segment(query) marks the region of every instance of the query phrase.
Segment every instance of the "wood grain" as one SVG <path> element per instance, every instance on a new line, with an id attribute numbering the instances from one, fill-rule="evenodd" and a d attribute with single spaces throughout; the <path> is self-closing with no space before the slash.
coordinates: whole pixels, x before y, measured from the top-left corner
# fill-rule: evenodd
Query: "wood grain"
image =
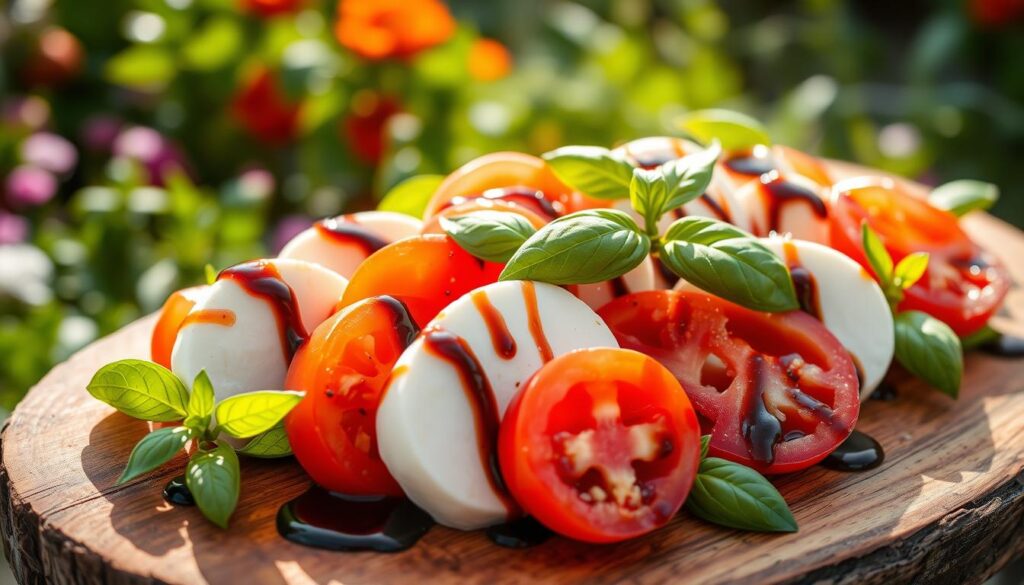
<path id="1" fill-rule="evenodd" d="M 330 553 L 292 544 L 278 537 L 273 523 L 278 506 L 305 490 L 307 479 L 293 462 L 243 461 L 243 498 L 228 531 L 217 530 L 192 508 L 172 508 L 159 495 L 164 483 L 183 469 L 183 458 L 146 477 L 118 487 L 114 483 L 134 443 L 148 431 L 146 424 L 119 414 L 88 396 L 84 388 L 98 366 L 123 357 L 145 357 L 153 318 L 146 318 L 83 350 L 47 375 L 18 406 L 2 435 L 2 465 L 0 469 L 0 524 L 5 552 L 21 583 L 405 583 L 417 581 L 475 583 L 572 582 L 805 583 L 979 583 L 1024 549 L 1024 361 L 969 354 L 961 399 L 955 402 L 904 377 L 896 401 L 865 403 L 858 428 L 877 438 L 888 452 L 885 464 L 872 472 L 851 474 L 815 468 L 776 480 L 800 524 L 800 533 L 778 536 L 736 532 L 710 526 L 681 513 L 669 526 L 645 538 L 610 546 L 586 545 L 556 538 L 541 546 L 521 551 L 498 548 L 480 534 L 435 528 L 416 546 L 402 554 Z M 1017 282 L 1024 282 L 1024 233 L 980 213 L 964 221 L 968 229 L 983 244 L 1008 262 Z M 1024 289 L 1014 288 L 997 323 L 1002 329 L 1024 336 Z"/>

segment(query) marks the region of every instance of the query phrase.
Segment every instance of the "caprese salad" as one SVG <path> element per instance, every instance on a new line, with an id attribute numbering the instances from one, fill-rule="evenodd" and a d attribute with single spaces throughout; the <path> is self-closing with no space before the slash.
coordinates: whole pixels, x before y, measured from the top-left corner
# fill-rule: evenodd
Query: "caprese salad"
<path id="1" fill-rule="evenodd" d="M 195 503 L 209 519 L 225 527 L 240 493 L 237 453 L 257 457 L 294 456 L 318 488 L 282 507 L 277 524 L 287 539 L 328 548 L 398 550 L 409 546 L 435 522 L 459 530 L 486 529 L 496 542 L 519 547 L 553 533 L 588 542 L 615 542 L 655 531 L 685 508 L 702 519 L 739 529 L 788 532 L 798 528 L 786 504 L 765 476 L 793 473 L 822 462 L 845 470 L 880 465 L 882 449 L 855 431 L 861 403 L 882 385 L 893 362 L 955 399 L 962 375 L 962 340 L 988 336 L 987 323 L 1011 287 L 1006 268 L 960 229 L 957 215 L 992 204 L 994 187 L 959 181 L 922 198 L 887 176 L 856 176 L 811 155 L 771 143 L 757 122 L 727 111 L 694 112 L 682 125 L 689 138 L 651 137 L 609 148 L 568 146 L 540 156 L 499 152 L 475 159 L 439 181 L 416 179 L 382 200 L 381 209 L 321 220 L 293 239 L 278 256 L 226 268 L 207 284 L 173 293 L 161 311 L 152 336 L 152 362 L 125 359 L 102 368 L 88 388 L 94 396 L 135 417 L 163 423 L 133 449 L 122 482 L 151 471 L 185 448 L 192 452 L 183 480 L 168 485 L 166 496 L 177 503 Z"/>

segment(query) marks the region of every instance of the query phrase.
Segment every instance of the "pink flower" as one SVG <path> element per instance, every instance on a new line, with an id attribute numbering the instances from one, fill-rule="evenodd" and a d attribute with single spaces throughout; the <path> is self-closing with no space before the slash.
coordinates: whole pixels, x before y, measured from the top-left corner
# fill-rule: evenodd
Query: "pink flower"
<path id="1" fill-rule="evenodd" d="M 32 130 L 37 130 L 46 125 L 50 121 L 51 110 L 49 104 L 43 98 L 36 96 L 14 97 L 5 100 L 0 108 L 0 117 L 4 124 L 23 129 Z"/>
<path id="2" fill-rule="evenodd" d="M 0 245 L 6 245 L 22 243 L 27 239 L 29 227 L 26 219 L 20 216 L 8 213 L 0 210 Z"/>
<path id="3" fill-rule="evenodd" d="M 110 152 L 124 124 L 116 117 L 101 114 L 91 117 L 85 121 L 81 134 L 81 139 L 86 148 L 95 152 Z"/>
<path id="4" fill-rule="evenodd" d="M 23 165 L 13 169 L 6 179 L 5 184 L 7 201 L 13 206 L 22 208 L 38 206 L 46 203 L 52 199 L 56 193 L 58 185 L 55 177 L 49 172 L 41 168 L 29 165 Z"/>
<path id="5" fill-rule="evenodd" d="M 77 163 L 78 155 L 74 146 L 67 140 L 56 134 L 48 132 L 38 132 L 28 137 L 21 145 L 21 157 L 23 162 L 36 166 L 57 175 L 64 175 L 70 173 Z"/>
<path id="6" fill-rule="evenodd" d="M 117 156 L 129 158 L 139 161 L 146 169 L 151 183 L 157 185 L 163 185 L 165 174 L 176 169 L 185 171 L 186 167 L 183 156 L 173 144 L 156 130 L 146 127 L 136 126 L 128 129 L 120 133 L 113 145 L 113 153 Z"/>

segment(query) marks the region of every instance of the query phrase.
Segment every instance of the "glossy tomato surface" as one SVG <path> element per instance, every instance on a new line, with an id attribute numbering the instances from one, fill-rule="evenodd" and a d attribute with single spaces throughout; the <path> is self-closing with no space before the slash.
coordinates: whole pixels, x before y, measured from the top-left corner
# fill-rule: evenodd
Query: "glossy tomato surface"
<path id="1" fill-rule="evenodd" d="M 556 532 L 575 539 L 590 542 L 612 542 L 639 536 L 666 524 L 685 502 L 699 466 L 700 439 L 697 418 L 685 393 L 670 372 L 649 357 L 634 351 L 606 348 L 573 351 L 549 362 L 527 381 L 510 404 L 502 420 L 499 436 L 499 460 L 503 478 L 511 494 L 525 511 Z"/>
<path id="2" fill-rule="evenodd" d="M 208 289 L 208 286 L 197 286 L 176 291 L 170 295 L 161 309 L 159 316 L 154 328 L 151 340 L 151 360 L 156 363 L 169 369 L 171 368 L 171 354 L 179 331 L 189 313 L 195 305 L 205 294 Z"/>
<path id="3" fill-rule="evenodd" d="M 901 190 L 890 181 L 882 179 L 870 180 L 855 179 L 836 185 L 831 215 L 831 245 L 865 266 L 872 273 L 861 243 L 861 226 L 865 221 L 877 233 L 895 262 L 914 252 L 928 252 L 930 257 L 927 271 L 917 283 L 905 292 L 905 299 L 898 308 L 902 310 L 921 310 L 945 322 L 960 336 L 968 335 L 982 328 L 998 308 L 1008 292 L 1010 284 L 1009 275 L 1002 263 L 973 243 L 960 226 L 957 217 Z"/>
<path id="4" fill-rule="evenodd" d="M 819 462 L 851 433 L 859 413 L 859 387 L 855 367 L 847 351 L 818 320 L 800 311 L 772 314 L 755 312 L 701 292 L 649 291 L 620 297 L 598 311 L 623 347 L 640 351 L 658 360 L 674 374 L 688 394 L 700 416 L 703 433 L 711 435 L 710 454 L 741 463 L 768 474 L 793 472 Z"/>
<path id="5" fill-rule="evenodd" d="M 533 228 L 538 229 L 550 221 L 547 217 L 541 215 L 527 207 L 514 202 L 482 198 L 478 198 L 445 208 L 435 215 L 424 221 L 420 232 L 424 234 L 430 233 L 439 234 L 445 233 L 440 224 L 440 218 L 460 217 L 478 211 L 495 211 L 513 213 L 522 217 L 528 221 Z"/>
<path id="6" fill-rule="evenodd" d="M 446 306 L 471 290 L 497 281 L 504 265 L 483 261 L 467 253 L 446 235 L 426 234 L 420 236 L 407 238 L 388 245 L 368 257 L 354 273 L 344 293 L 341 303 L 342 307 L 373 296 L 388 295 L 401 300 L 409 309 L 416 323 L 422 327 L 432 319 Z"/>
<path id="7" fill-rule="evenodd" d="M 286 418 L 286 429 L 292 449 L 298 461 L 316 483 L 331 491 L 354 495 L 401 495 L 402 491 L 383 463 L 378 452 L 375 422 L 382 391 L 398 358 L 419 331 L 402 304 L 392 297 L 374 297 L 359 302 L 335 314 L 315 329 L 308 341 L 300 348 L 289 368 L 285 385 L 287 389 L 303 391 L 307 394 Z"/>

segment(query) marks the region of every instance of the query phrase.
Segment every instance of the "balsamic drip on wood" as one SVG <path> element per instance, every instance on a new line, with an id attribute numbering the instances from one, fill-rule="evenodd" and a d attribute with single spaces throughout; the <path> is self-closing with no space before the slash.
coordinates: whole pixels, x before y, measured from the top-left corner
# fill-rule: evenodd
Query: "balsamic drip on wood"
<path id="1" fill-rule="evenodd" d="M 773 463 L 775 446 L 782 438 L 782 425 L 777 417 L 767 410 L 763 396 L 767 382 L 766 378 L 768 374 L 763 355 L 753 355 L 749 365 L 753 382 L 753 389 L 745 396 L 744 417 L 741 426 L 741 431 L 748 444 L 752 458 L 758 461 L 769 464 Z"/>
<path id="2" fill-rule="evenodd" d="M 781 210 L 784 204 L 790 201 L 797 201 L 806 203 L 817 217 L 824 219 L 828 218 L 828 210 L 823 200 L 811 190 L 785 180 L 776 172 L 771 172 L 761 176 L 760 188 L 764 198 L 767 210 L 768 224 L 765 228 L 763 235 L 779 229 Z"/>
<path id="3" fill-rule="evenodd" d="M 1018 358 L 1024 357 L 1024 338 L 1000 333 L 998 337 L 981 345 L 980 349 L 988 354 L 1000 357 Z"/>
<path id="4" fill-rule="evenodd" d="M 463 204 L 478 198 L 490 200 L 498 200 L 521 205 L 538 212 L 551 220 L 561 216 L 559 211 L 544 192 L 527 186 L 513 186 L 503 188 L 489 189 L 478 195 L 453 197 L 442 209 Z"/>
<path id="5" fill-rule="evenodd" d="M 866 471 L 877 467 L 883 463 L 885 455 L 882 447 L 875 439 L 864 433 L 854 430 L 849 437 L 822 461 L 822 465 L 827 468 L 842 471 Z"/>
<path id="6" fill-rule="evenodd" d="M 481 316 L 487 328 L 495 351 L 497 355 L 507 360 L 513 358 L 517 352 L 517 345 L 501 313 L 495 309 L 485 291 L 477 290 L 471 293 L 471 299 Z"/>
<path id="7" fill-rule="evenodd" d="M 367 257 L 388 244 L 389 243 L 363 226 L 353 221 L 349 220 L 343 216 L 342 218 L 330 218 L 317 222 L 315 226 L 319 233 L 340 243 L 351 243 L 360 247 Z"/>
<path id="8" fill-rule="evenodd" d="M 755 177 L 768 173 L 775 170 L 775 165 L 771 158 L 767 156 L 757 156 L 752 152 L 748 151 L 732 155 L 725 159 L 723 164 L 731 171 L 737 174 Z"/>
<path id="9" fill-rule="evenodd" d="M 298 302 L 293 290 L 283 279 L 274 265 L 264 261 L 240 264 L 223 270 L 218 276 L 218 280 L 232 279 L 251 295 L 267 301 L 278 323 L 282 347 L 286 361 L 290 362 L 295 353 L 309 336 L 302 323 Z"/>
<path id="10" fill-rule="evenodd" d="M 184 476 L 178 476 L 171 479 L 165 486 L 162 493 L 164 500 L 173 505 L 180 506 L 191 506 L 195 505 L 195 501 L 191 492 L 187 486 L 186 481 Z"/>
<path id="11" fill-rule="evenodd" d="M 314 485 L 305 493 L 285 504 L 279 509 L 276 521 L 278 531 L 285 539 L 303 545 L 335 551 L 360 551 L 395 552 L 407 549 L 416 543 L 434 524 L 430 516 L 407 499 L 388 496 L 347 496 L 333 493 Z"/>
<path id="12" fill-rule="evenodd" d="M 898 397 L 898 389 L 893 385 L 887 382 L 883 382 L 873 390 L 869 397 L 871 400 L 890 401 L 896 400 Z"/>
<path id="13" fill-rule="evenodd" d="M 490 527 L 486 530 L 486 534 L 491 541 L 500 546 L 508 548 L 527 548 L 541 544 L 549 539 L 553 535 L 552 531 L 530 516 L 526 516 L 506 523 Z"/>
<path id="14" fill-rule="evenodd" d="M 516 505 L 509 495 L 501 477 L 497 454 L 497 441 L 501 416 L 494 392 L 483 368 L 467 342 L 463 338 L 442 329 L 429 329 L 423 333 L 423 345 L 429 352 L 452 365 L 458 373 L 467 399 L 474 415 L 478 452 L 492 490 L 505 506 L 510 515 L 516 510 Z"/>

